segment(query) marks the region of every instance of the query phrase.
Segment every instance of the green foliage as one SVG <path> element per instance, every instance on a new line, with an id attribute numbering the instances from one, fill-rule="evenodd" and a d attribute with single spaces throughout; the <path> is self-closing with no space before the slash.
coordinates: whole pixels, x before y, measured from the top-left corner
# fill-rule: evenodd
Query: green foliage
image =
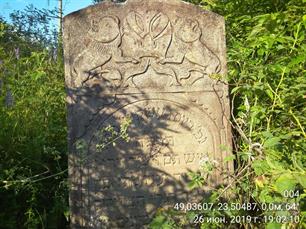
<path id="1" fill-rule="evenodd" d="M 122 122 L 120 125 L 119 130 L 115 126 L 109 125 L 106 127 L 99 130 L 96 137 L 98 142 L 96 145 L 97 152 L 101 152 L 110 146 L 116 146 L 116 143 L 120 140 L 127 142 L 129 141 L 128 130 L 129 126 L 130 126 L 132 121 L 130 117 L 126 117 Z M 87 156 L 87 152 L 88 144 L 84 139 L 80 139 L 75 142 L 75 146 L 77 151 L 79 155 L 79 160 L 78 164 L 80 165 L 84 165 L 84 163 L 88 161 L 89 157 Z"/>
<path id="2" fill-rule="evenodd" d="M 121 139 L 128 143 L 129 139 L 128 132 L 128 127 L 130 126 L 132 121 L 130 117 L 126 117 L 121 123 L 118 131 L 117 132 L 116 127 L 110 125 L 102 129 L 98 134 L 99 135 L 98 140 L 99 143 L 96 146 L 97 150 L 100 151 L 104 150 L 104 149 L 110 145 L 111 145 L 115 146 L 117 141 Z"/>
<path id="3" fill-rule="evenodd" d="M 63 64 L 54 62 L 42 45 L 38 45 L 14 31 L 13 27 L 1 21 L 0 26 L 0 83 L 0 157 L 0 201 L 1 209 L 6 209 L 0 213 L 0 228 L 63 228 L 67 222 L 66 217 L 68 212 L 66 171 L 67 165 L 66 132 L 66 113 L 63 68 Z"/>
<path id="4" fill-rule="evenodd" d="M 27 5 L 23 11 L 17 10 L 10 14 L 11 22 L 15 33 L 20 37 L 22 37 L 31 41 L 31 49 L 35 45 L 40 45 L 40 46 L 52 48 L 52 46 L 55 47 L 58 42 L 58 30 L 54 22 L 59 19 L 58 14 L 58 9 L 49 10 L 45 9 L 39 9 L 31 5 Z"/>

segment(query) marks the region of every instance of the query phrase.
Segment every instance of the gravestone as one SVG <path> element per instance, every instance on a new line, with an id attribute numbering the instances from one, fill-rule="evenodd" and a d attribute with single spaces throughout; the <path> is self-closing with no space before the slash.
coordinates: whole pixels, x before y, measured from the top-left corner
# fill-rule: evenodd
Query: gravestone
<path id="1" fill-rule="evenodd" d="M 144 228 L 160 207 L 173 207 L 176 202 L 186 203 L 199 202 L 205 193 L 213 188 L 228 183 L 228 175 L 232 170 L 232 165 L 223 159 L 231 154 L 231 133 L 229 123 L 229 109 L 228 86 L 219 79 L 226 74 L 224 19 L 218 15 L 195 6 L 176 0 L 130 0 L 124 3 L 117 4 L 107 1 L 75 12 L 64 17 L 64 48 L 68 111 L 70 200 L 72 228 Z M 207 179 L 203 189 L 190 190 L 187 185 L 190 180 L 188 173 L 200 171 L 202 164 L 208 161 L 214 163 L 218 167 Z M 112 145 L 105 142 L 112 137 L 110 132 L 104 131 L 111 125 L 116 131 L 127 118 L 132 121 L 128 129 L 129 142 L 119 138 Z"/>

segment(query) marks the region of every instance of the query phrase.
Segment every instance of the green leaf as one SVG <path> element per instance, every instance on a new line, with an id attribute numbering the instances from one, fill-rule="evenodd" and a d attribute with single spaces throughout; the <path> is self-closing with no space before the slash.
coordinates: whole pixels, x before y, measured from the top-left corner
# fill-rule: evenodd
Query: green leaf
<path id="1" fill-rule="evenodd" d="M 297 183 L 297 181 L 291 173 L 285 173 L 287 174 L 283 174 L 276 179 L 274 186 L 275 184 L 276 191 L 283 195 L 285 190 L 286 191 L 294 190 Z"/>
<path id="2" fill-rule="evenodd" d="M 302 17 L 304 26 L 306 27 L 306 15 L 302 15 L 304 16 Z M 306 0 L 303 0 L 303 2 L 306 2 Z"/>
<path id="3" fill-rule="evenodd" d="M 267 139 L 264 144 L 264 148 L 272 148 L 277 145 L 280 144 L 280 140 L 282 140 L 278 137 L 274 137 Z"/>
<path id="4" fill-rule="evenodd" d="M 268 138 L 274 137 L 273 136 L 273 134 L 269 131 L 266 131 L 262 132 L 263 137 Z"/>
<path id="5" fill-rule="evenodd" d="M 205 183 L 205 181 L 204 177 L 202 177 L 200 173 L 192 172 L 188 173 L 188 174 L 191 179 L 191 181 L 187 184 L 188 188 L 192 189 L 200 187 Z"/>
<path id="6" fill-rule="evenodd" d="M 295 67 L 294 66 L 299 64 L 305 61 L 306 57 L 306 56 L 305 54 L 301 54 L 303 55 L 300 55 L 292 59 L 288 65 L 289 68 Z"/>
<path id="7" fill-rule="evenodd" d="M 228 156 L 224 158 L 224 162 L 233 161 L 235 158 L 235 156 L 233 155 L 229 156 Z"/>
<path id="8" fill-rule="evenodd" d="M 275 159 L 277 158 L 273 158 L 269 156 L 266 159 L 267 163 L 271 169 L 272 168 L 274 170 L 279 171 L 277 172 L 282 171 L 284 171 L 285 170 L 282 164 L 282 163 L 277 160 Z"/>
<path id="9" fill-rule="evenodd" d="M 271 222 L 266 225 L 266 229 L 281 229 L 282 228 L 282 224 L 273 222 L 271 223 Z"/>
<path id="10" fill-rule="evenodd" d="M 274 99 L 272 91 L 270 89 L 266 89 L 268 90 L 265 90 L 266 94 L 268 95 L 271 100 L 273 100 Z"/>
<path id="11" fill-rule="evenodd" d="M 162 215 L 157 215 L 159 216 L 156 216 L 153 220 L 150 225 L 152 228 L 161 228 L 166 220 L 166 217 Z"/>
<path id="12" fill-rule="evenodd" d="M 273 197 L 271 196 L 269 190 L 267 189 L 263 189 L 260 193 L 259 198 L 261 202 L 266 203 L 270 203 L 274 201 Z"/>
<path id="13" fill-rule="evenodd" d="M 31 76 L 35 81 L 40 79 L 41 78 L 46 76 L 46 73 L 42 71 L 38 71 L 33 73 L 32 72 Z"/>
<path id="14" fill-rule="evenodd" d="M 294 174 L 294 178 L 299 182 L 297 183 L 300 183 L 303 188 L 306 189 L 306 175 L 304 174 Z"/>
<path id="15" fill-rule="evenodd" d="M 267 162 L 263 160 L 257 160 L 253 162 L 252 167 L 253 168 L 256 175 L 258 176 L 263 174 L 267 172 L 269 172 L 270 168 Z"/>
<path id="16" fill-rule="evenodd" d="M 239 85 L 238 87 L 234 87 L 231 91 L 231 94 L 233 94 L 240 89 Z"/>

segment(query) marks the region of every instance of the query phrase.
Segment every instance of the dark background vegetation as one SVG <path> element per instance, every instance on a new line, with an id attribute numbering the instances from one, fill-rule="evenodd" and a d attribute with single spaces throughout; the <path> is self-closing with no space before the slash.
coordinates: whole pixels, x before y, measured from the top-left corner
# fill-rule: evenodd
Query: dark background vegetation
<path id="1" fill-rule="evenodd" d="M 243 209 L 236 211 L 193 212 L 185 213 L 161 210 L 151 224 L 151 228 L 181 228 L 196 214 L 223 215 L 229 218 L 233 215 L 284 216 L 288 218 L 287 222 L 268 222 L 259 224 L 242 222 L 234 225 L 218 223 L 197 225 L 202 228 L 224 228 L 233 226 L 233 228 L 282 228 L 306 228 L 305 218 L 306 160 L 305 152 L 306 148 L 306 65 L 306 45 L 305 41 L 306 29 L 306 0 L 195 0 L 190 2 L 224 16 L 226 21 L 228 64 L 228 83 L 230 88 L 232 107 L 233 140 L 235 157 L 231 158 L 236 166 L 236 172 L 230 185 L 214 191 L 207 201 L 219 202 L 226 190 L 235 194 L 229 202 L 236 203 L 255 202 L 260 206 L 264 203 L 295 203 L 299 205 L 296 209 L 278 211 L 259 207 L 259 212 L 250 212 Z M 30 7 L 22 11 L 12 13 L 10 22 L 0 19 L 0 228 L 68 228 L 69 222 L 67 171 L 66 110 L 63 65 L 60 34 L 50 25 L 50 18 L 56 16 L 57 12 L 37 9 Z M 299 223 L 292 223 L 291 215 L 299 216 Z M 205 185 L 205 180 L 196 178 L 197 186 Z M 287 196 L 285 191 L 294 191 L 295 196 Z"/>

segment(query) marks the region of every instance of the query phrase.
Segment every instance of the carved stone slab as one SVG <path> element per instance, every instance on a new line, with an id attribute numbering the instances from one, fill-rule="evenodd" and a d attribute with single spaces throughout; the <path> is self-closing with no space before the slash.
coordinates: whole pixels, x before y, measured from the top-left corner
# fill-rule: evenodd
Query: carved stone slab
<path id="1" fill-rule="evenodd" d="M 199 201 L 206 192 L 219 185 L 226 184 L 233 165 L 224 162 L 224 157 L 231 155 L 231 135 L 229 123 L 229 111 L 228 86 L 212 77 L 217 74 L 226 75 L 224 21 L 222 17 L 211 12 L 201 10 L 199 7 L 176 0 L 130 0 L 125 3 L 117 4 L 106 2 L 83 9 L 66 16 L 64 20 L 64 44 L 66 84 L 67 88 L 69 138 L 69 174 L 71 185 L 70 197 L 72 228 L 145 228 L 159 208 L 167 206 L 173 207 L 176 202 L 190 203 Z M 201 191 L 190 190 L 187 185 L 189 181 L 187 172 L 198 172 L 201 168 L 201 163 L 206 160 L 213 161 L 218 164 L 218 169 L 208 178 L 205 188 Z M 132 122 L 128 132 L 130 139 L 129 143 L 119 139 L 114 145 L 106 142 L 109 137 L 103 130 L 110 125 L 118 129 L 120 125 L 129 116 Z M 107 145 L 101 150 L 102 143 Z"/>

